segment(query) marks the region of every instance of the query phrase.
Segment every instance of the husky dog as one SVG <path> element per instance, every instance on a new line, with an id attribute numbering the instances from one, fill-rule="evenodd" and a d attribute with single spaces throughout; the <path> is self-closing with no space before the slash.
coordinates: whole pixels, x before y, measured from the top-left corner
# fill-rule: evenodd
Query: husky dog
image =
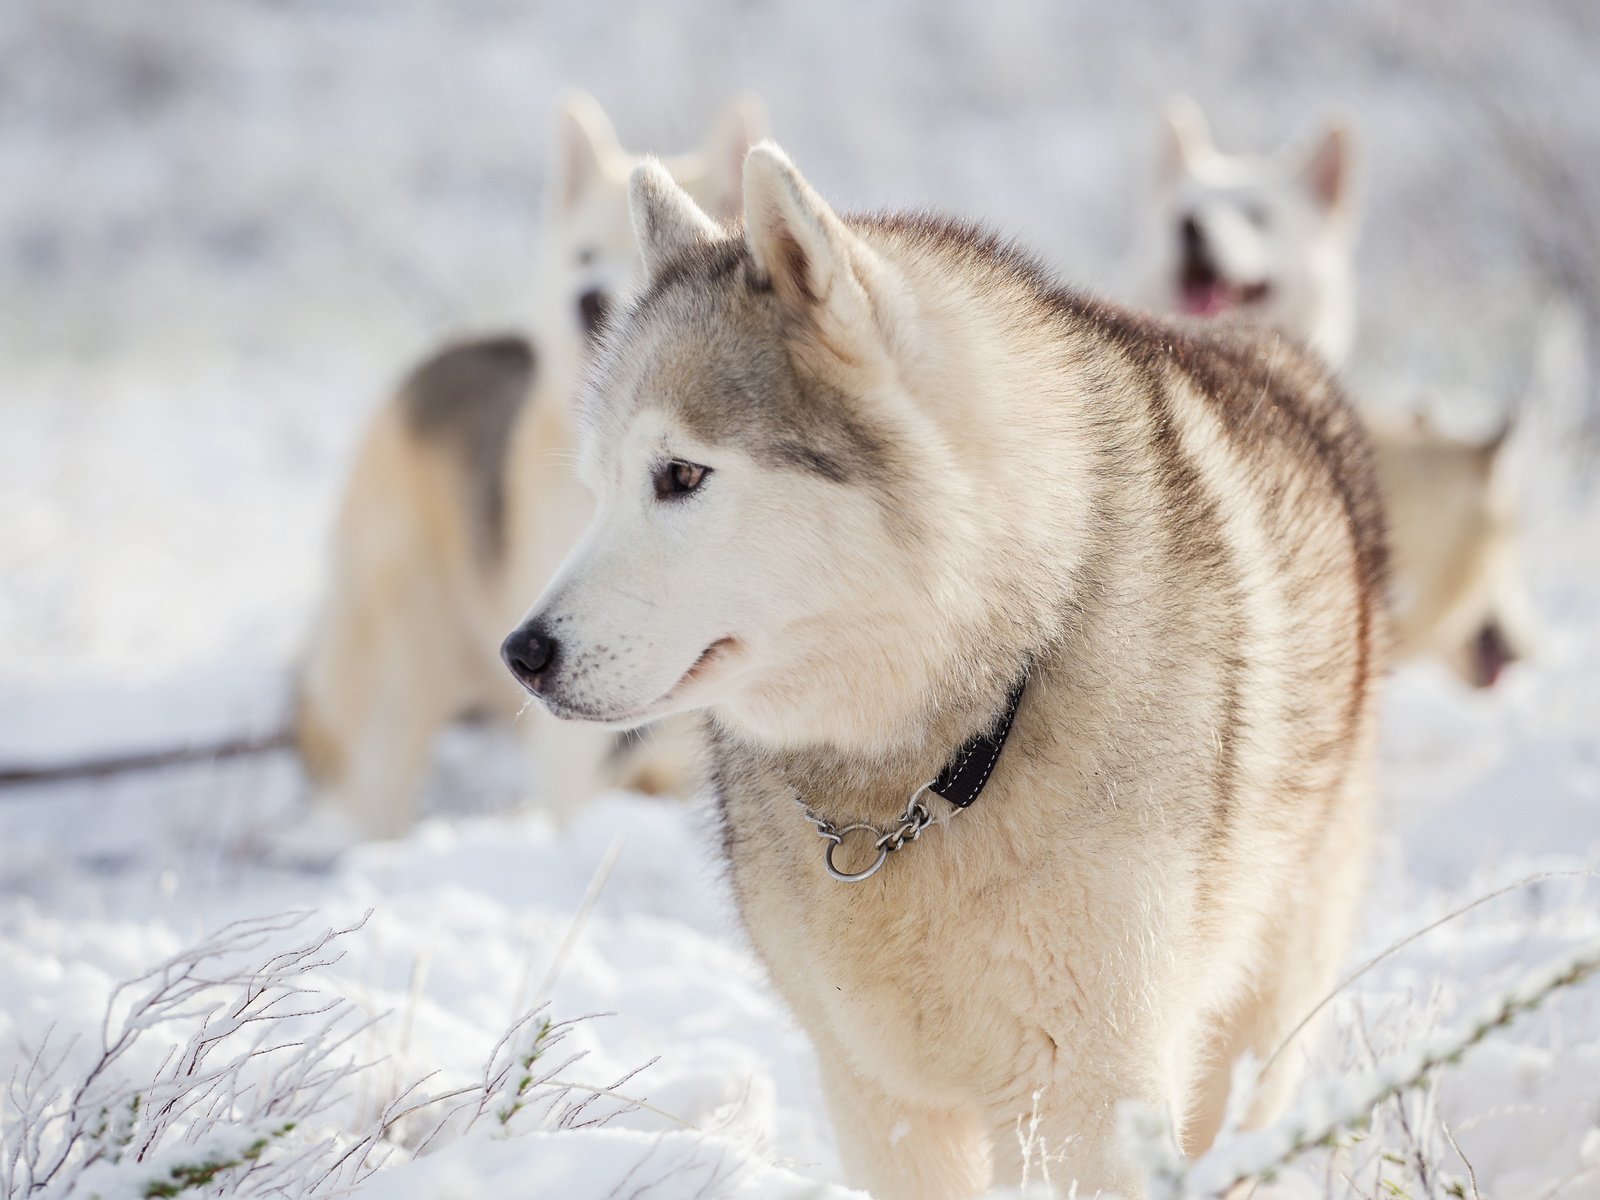
<path id="1" fill-rule="evenodd" d="M 414 369 L 366 431 L 340 505 L 328 591 L 305 663 L 297 715 L 298 744 L 322 795 L 333 803 L 319 808 L 327 839 L 404 833 L 413 821 L 415 795 L 436 734 L 446 723 L 472 710 L 515 714 L 519 695 L 506 681 L 493 652 L 506 625 L 550 575 L 588 518 L 590 501 L 571 473 L 571 394 L 593 338 L 642 270 L 628 210 L 627 178 L 637 159 L 623 151 L 597 103 L 577 95 L 562 109 L 534 339 L 507 335 L 445 346 Z M 684 775 L 670 738 L 653 740 L 648 754 L 615 761 L 616 739 L 535 720 L 532 731 L 548 802 L 568 810 L 608 782 L 650 789 L 680 786 Z M 711 212 L 732 213 L 738 208 L 743 154 L 760 135 L 760 110 L 747 99 L 726 112 L 701 152 L 668 161 L 669 169 Z"/>
<path id="2" fill-rule="evenodd" d="M 1164 1107 L 1188 1149 L 1206 1146 L 1221 1119 L 1232 1059 L 1248 1050 L 1265 1059 L 1328 990 L 1360 897 L 1374 782 L 1374 703 L 1387 635 L 1381 515 L 1364 435 L 1317 360 L 1275 334 L 1159 323 L 1061 289 L 1023 255 L 979 230 L 923 216 L 838 217 L 772 144 L 745 160 L 743 228 L 720 227 L 654 163 L 634 172 L 633 207 L 649 283 L 609 334 L 586 403 L 581 473 L 599 500 L 588 532 L 501 650 L 513 674 L 557 717 L 616 727 L 704 709 L 731 877 L 751 939 L 816 1046 L 847 1175 L 884 1200 L 966 1197 L 1024 1174 L 1016 1122 L 1033 1112 L 1056 1178 L 1137 1196 L 1141 1177 L 1117 1134 L 1119 1100 Z M 1298 1045 L 1275 1059 L 1251 1095 L 1253 1121 L 1277 1112 L 1295 1082 Z"/>
<path id="3" fill-rule="evenodd" d="M 1356 320 L 1351 260 L 1357 215 L 1350 185 L 1349 136 L 1341 125 L 1331 125 L 1309 145 L 1266 156 L 1225 155 L 1216 150 L 1203 114 L 1192 101 L 1180 97 L 1169 103 L 1156 200 L 1150 211 L 1142 274 L 1144 302 L 1153 309 L 1202 316 L 1234 315 L 1269 325 L 1304 341 L 1337 366 L 1349 351 Z"/>
<path id="4" fill-rule="evenodd" d="M 1373 422 L 1379 476 L 1388 510 L 1393 561 L 1396 658 L 1438 660 L 1461 681 L 1475 688 L 1493 687 L 1507 667 L 1532 654 L 1534 622 L 1520 556 L 1520 519 L 1511 468 L 1515 442 L 1510 426 L 1484 443 L 1465 441 L 1440 433 L 1422 416 L 1404 425 Z"/>

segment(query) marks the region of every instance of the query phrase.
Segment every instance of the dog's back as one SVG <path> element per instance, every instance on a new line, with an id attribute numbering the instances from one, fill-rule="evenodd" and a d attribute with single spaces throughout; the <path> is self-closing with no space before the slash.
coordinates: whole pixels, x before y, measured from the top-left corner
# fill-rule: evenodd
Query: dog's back
<path id="1" fill-rule="evenodd" d="M 429 357 L 404 381 L 394 401 L 420 452 L 444 456 L 457 476 L 461 493 L 463 523 L 480 559 L 490 567 L 504 558 L 507 519 L 504 469 L 512 432 L 535 383 L 536 355 L 528 339 L 510 335 L 449 345 Z"/>

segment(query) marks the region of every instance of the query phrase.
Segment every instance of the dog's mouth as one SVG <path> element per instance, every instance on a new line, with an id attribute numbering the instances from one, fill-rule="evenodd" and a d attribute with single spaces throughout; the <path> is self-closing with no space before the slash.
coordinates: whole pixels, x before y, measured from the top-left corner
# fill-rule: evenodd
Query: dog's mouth
<path id="1" fill-rule="evenodd" d="M 589 707 L 571 704 L 557 697 L 541 694 L 540 698 L 554 715 L 562 719 L 587 721 L 623 727 L 637 726 L 662 715 L 663 711 L 682 698 L 683 694 L 714 673 L 722 665 L 736 657 L 740 645 L 734 637 L 727 636 L 718 639 L 704 649 L 678 680 L 656 700 L 633 712 L 603 712 Z"/>
<path id="2" fill-rule="evenodd" d="M 1265 281 L 1242 283 L 1228 279 L 1217 266 L 1211 244 L 1198 220 L 1193 215 L 1184 219 L 1180 227 L 1181 262 L 1177 280 L 1180 308 L 1186 314 L 1203 317 L 1214 317 L 1236 309 L 1261 303 L 1270 293 L 1270 285 Z"/>
<path id="3" fill-rule="evenodd" d="M 1203 317 L 1213 317 L 1263 302 L 1271 294 L 1271 284 L 1264 280 L 1241 284 L 1226 279 L 1207 263 L 1187 262 L 1179 275 L 1179 294 L 1181 310 L 1186 314 Z"/>
<path id="4" fill-rule="evenodd" d="M 1498 625 L 1492 622 L 1483 627 L 1474 640 L 1472 651 L 1473 685 L 1480 689 L 1491 688 L 1498 682 L 1507 667 L 1517 661 L 1518 656 Z"/>
<path id="5" fill-rule="evenodd" d="M 657 705 L 669 703 L 682 692 L 711 673 L 716 665 L 731 654 L 737 647 L 737 643 L 733 637 L 722 637 L 711 644 L 701 653 L 675 685 L 657 701 Z"/>

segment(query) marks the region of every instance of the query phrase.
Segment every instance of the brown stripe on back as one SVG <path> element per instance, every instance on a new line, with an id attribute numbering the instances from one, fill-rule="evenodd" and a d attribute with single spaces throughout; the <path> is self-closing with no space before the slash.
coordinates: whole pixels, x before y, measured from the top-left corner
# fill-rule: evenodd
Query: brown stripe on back
<path id="1" fill-rule="evenodd" d="M 1236 452 L 1249 459 L 1274 457 L 1273 440 L 1296 442 L 1321 466 L 1342 508 L 1351 539 L 1356 600 L 1356 642 L 1351 683 L 1342 723 L 1344 742 L 1357 737 L 1373 686 L 1377 609 L 1386 596 L 1387 560 L 1385 529 L 1371 449 L 1358 422 L 1323 365 L 1309 353 L 1276 334 L 1236 327 L 1184 326 L 1132 314 L 1092 300 L 1070 297 L 1075 313 L 1106 333 L 1134 360 L 1157 372 L 1162 368 L 1182 372 L 1209 403 Z"/>
<path id="2" fill-rule="evenodd" d="M 1135 361 L 1145 396 L 1164 503 L 1161 509 L 1168 553 L 1207 578 L 1212 594 L 1221 598 L 1228 614 L 1222 635 L 1228 647 L 1217 659 L 1221 690 L 1215 715 L 1218 756 L 1214 778 L 1214 792 L 1202 851 L 1204 860 L 1215 860 L 1230 836 L 1238 778 L 1242 709 L 1240 681 L 1245 668 L 1242 651 L 1244 620 L 1241 592 L 1242 582 L 1221 533 L 1222 520 L 1214 498 L 1207 494 L 1199 472 L 1181 445 L 1166 379 L 1148 363 Z M 1209 907 L 1212 873 L 1203 866 L 1196 879 L 1196 901 L 1202 911 Z"/>
<path id="3" fill-rule="evenodd" d="M 401 386 L 398 401 L 408 429 L 422 442 L 444 446 L 458 458 L 464 490 L 464 501 L 475 547 L 484 560 L 494 562 L 503 554 L 505 534 L 505 461 L 512 429 L 530 394 L 536 359 L 531 343 L 518 336 L 501 336 L 448 345 L 417 365 Z"/>
<path id="4" fill-rule="evenodd" d="M 1320 363 L 1279 337 L 1262 344 L 1236 338 L 1217 338 L 1210 354 L 1190 353 L 1182 368 L 1195 380 L 1221 417 L 1230 439 L 1245 449 L 1255 448 L 1271 436 L 1274 417 L 1288 426 L 1287 433 L 1309 448 L 1328 473 L 1350 528 L 1356 571 L 1357 627 L 1356 661 L 1344 725 L 1346 738 L 1356 735 L 1373 680 L 1377 611 L 1387 596 L 1386 530 L 1371 447 L 1354 415 Z M 1245 387 L 1228 386 L 1230 374 Z"/>

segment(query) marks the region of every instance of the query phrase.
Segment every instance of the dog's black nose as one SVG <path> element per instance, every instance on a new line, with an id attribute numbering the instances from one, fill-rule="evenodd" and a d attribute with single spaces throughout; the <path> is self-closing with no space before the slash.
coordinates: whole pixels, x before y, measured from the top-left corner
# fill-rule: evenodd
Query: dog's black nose
<path id="1" fill-rule="evenodd" d="M 530 691 L 539 692 L 544 688 L 547 674 L 555 664 L 559 644 L 542 622 L 532 622 L 519 627 L 506 637 L 501 646 L 501 657 L 515 678 Z"/>
<path id="2" fill-rule="evenodd" d="M 1184 250 L 1191 255 L 1198 256 L 1205 250 L 1205 240 L 1203 232 L 1195 216 L 1191 214 L 1184 217 L 1181 226 L 1181 236 Z"/>
<path id="3" fill-rule="evenodd" d="M 595 337 L 604 326 L 609 307 L 606 295 L 597 288 L 583 293 L 578 300 L 579 314 L 586 336 Z"/>

